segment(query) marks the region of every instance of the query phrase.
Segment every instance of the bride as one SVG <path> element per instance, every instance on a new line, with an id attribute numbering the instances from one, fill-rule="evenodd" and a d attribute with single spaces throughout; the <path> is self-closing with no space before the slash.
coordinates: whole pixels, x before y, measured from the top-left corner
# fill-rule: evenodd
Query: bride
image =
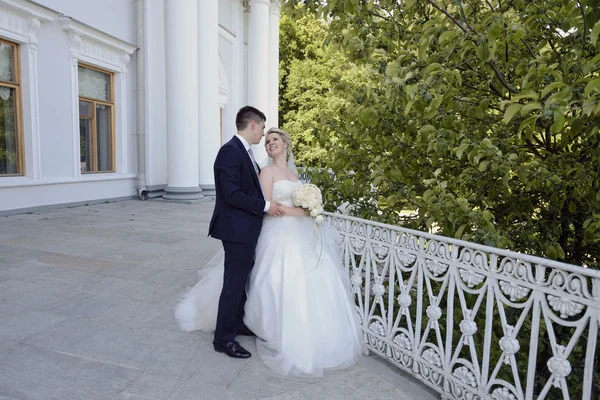
<path id="1" fill-rule="evenodd" d="M 245 308 L 244 323 L 257 337 L 257 347 L 259 355 L 266 365 L 284 374 L 322 376 L 324 370 L 344 368 L 354 364 L 363 350 L 362 338 L 348 276 L 343 267 L 333 233 L 325 224 L 317 226 L 303 209 L 294 207 L 291 197 L 294 190 L 302 184 L 293 165 L 292 142 L 288 133 L 272 127 L 267 133 L 265 146 L 272 163 L 261 170 L 260 181 L 267 200 L 279 202 L 285 210 L 285 217 L 265 216 L 255 255 L 255 263 L 248 282 Z M 176 307 L 175 314 L 182 329 L 186 331 L 200 330 L 214 332 L 219 296 L 223 280 L 223 265 L 219 264 L 209 271 Z"/>

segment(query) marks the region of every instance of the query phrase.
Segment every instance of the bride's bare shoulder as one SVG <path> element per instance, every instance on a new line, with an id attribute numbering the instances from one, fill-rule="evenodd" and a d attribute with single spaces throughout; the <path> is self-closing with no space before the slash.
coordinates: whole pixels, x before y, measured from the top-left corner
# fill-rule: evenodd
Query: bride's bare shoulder
<path id="1" fill-rule="evenodd" d="M 273 167 L 272 163 L 271 165 L 266 166 L 261 169 L 260 174 L 261 181 L 266 180 L 271 181 L 276 180 L 277 176 L 277 170 Z"/>

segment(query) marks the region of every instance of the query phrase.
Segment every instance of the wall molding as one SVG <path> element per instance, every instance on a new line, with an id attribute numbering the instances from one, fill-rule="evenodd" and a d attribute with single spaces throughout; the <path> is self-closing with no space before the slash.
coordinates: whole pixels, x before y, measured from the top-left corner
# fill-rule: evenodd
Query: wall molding
<path id="1" fill-rule="evenodd" d="M 53 21 L 59 14 L 25 0 L 0 0 L 0 37 L 13 41 L 21 45 L 20 57 L 21 63 L 21 88 L 23 113 L 23 122 L 22 131 L 24 142 L 25 169 L 24 175 L 30 178 L 37 179 L 42 178 L 39 112 L 37 56 L 38 33 L 42 23 Z"/>
<path id="2" fill-rule="evenodd" d="M 116 173 L 127 174 L 128 135 L 127 112 L 127 66 L 133 53 L 137 48 L 136 46 L 92 28 L 69 17 L 60 16 L 59 19 L 61 27 L 69 34 L 69 44 L 72 60 L 71 74 L 72 88 L 73 142 L 73 173 L 75 177 L 80 177 L 79 112 L 78 66 L 80 61 L 115 73 L 114 97 L 115 109 L 115 138 L 116 154 L 115 167 Z"/>

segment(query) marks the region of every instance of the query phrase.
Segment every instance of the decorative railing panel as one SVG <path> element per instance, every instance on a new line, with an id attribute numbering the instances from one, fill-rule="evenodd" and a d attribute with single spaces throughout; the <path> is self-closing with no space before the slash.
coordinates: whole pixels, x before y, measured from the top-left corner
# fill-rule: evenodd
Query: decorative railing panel
<path id="1" fill-rule="evenodd" d="M 597 374 L 599 353 L 598 334 L 600 319 L 600 271 L 593 270 L 425 233 L 340 215 L 327 213 L 328 221 L 343 237 L 343 260 L 349 272 L 368 349 L 376 353 L 415 376 L 439 392 L 443 398 L 508 400 L 517 399 L 588 399 L 598 394 Z"/>

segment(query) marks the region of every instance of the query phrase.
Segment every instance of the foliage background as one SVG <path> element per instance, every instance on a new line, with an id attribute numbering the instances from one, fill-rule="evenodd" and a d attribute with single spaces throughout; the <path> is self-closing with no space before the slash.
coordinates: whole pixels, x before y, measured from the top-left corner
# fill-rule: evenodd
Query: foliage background
<path id="1" fill-rule="evenodd" d="M 348 201 L 358 216 L 480 243 L 596 268 L 600 259 L 600 39 L 600 0 L 499 1 L 495 0 L 381 1 L 354 0 L 306 1 L 287 1 L 281 24 L 281 125 L 294 135 L 298 164 L 332 170 L 336 179 L 322 169 L 312 178 L 323 187 L 329 211 Z"/>
<path id="2" fill-rule="evenodd" d="M 377 0 L 287 0 L 281 24 L 281 82 L 280 125 L 294 136 L 298 164 L 311 168 L 313 182 L 321 186 L 329 212 L 346 203 L 357 216 L 470 241 L 599 269 L 600 249 L 600 0 Z M 546 363 L 552 355 L 546 325 L 540 325 L 535 387 L 537 394 L 550 376 Z M 572 398 L 580 398 L 586 340 L 582 339 L 569 357 L 573 370 L 568 379 Z M 573 329 L 554 330 L 560 341 L 569 340 Z M 600 395 L 600 378 L 597 360 L 593 398 Z M 528 319 L 521 333 L 526 336 L 532 330 Z M 554 388 L 548 398 L 563 398 Z M 497 347 L 491 355 L 492 360 L 502 356 Z M 521 380 L 527 367 L 519 365 Z M 522 340 L 521 354 L 529 352 Z M 457 308 L 455 320 L 462 318 Z"/>

